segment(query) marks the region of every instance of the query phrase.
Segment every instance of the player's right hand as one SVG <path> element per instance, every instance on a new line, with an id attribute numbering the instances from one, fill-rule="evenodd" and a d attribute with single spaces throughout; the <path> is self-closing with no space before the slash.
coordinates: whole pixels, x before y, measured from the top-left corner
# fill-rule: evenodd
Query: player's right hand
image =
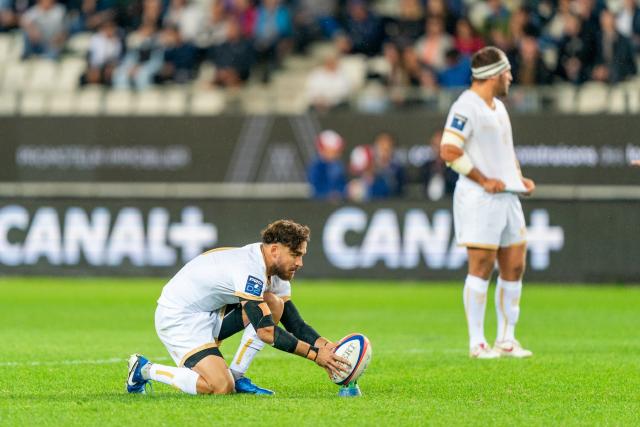
<path id="1" fill-rule="evenodd" d="M 317 357 L 315 361 L 318 365 L 326 369 L 330 376 L 334 373 L 337 374 L 341 372 L 349 372 L 349 369 L 351 366 L 348 360 L 341 357 L 335 354 L 332 349 L 331 349 L 326 346 L 319 348 Z"/>
<path id="2" fill-rule="evenodd" d="M 487 178 L 483 183 L 482 185 L 485 191 L 492 194 L 504 191 L 506 187 L 504 182 L 498 179 L 495 179 Z"/>

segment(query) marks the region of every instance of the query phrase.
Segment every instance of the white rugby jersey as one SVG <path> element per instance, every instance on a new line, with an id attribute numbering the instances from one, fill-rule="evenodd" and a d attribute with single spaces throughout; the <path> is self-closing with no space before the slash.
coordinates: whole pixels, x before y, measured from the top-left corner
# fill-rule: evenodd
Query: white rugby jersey
<path id="1" fill-rule="evenodd" d="M 266 267 L 260 247 L 261 243 L 255 243 L 239 248 L 220 248 L 203 253 L 189 262 L 166 284 L 158 301 L 159 305 L 191 312 L 208 312 L 216 310 L 228 304 L 238 303 L 241 298 L 261 301 L 265 291 L 272 292 L 280 297 L 291 296 L 290 282 L 282 280 L 276 276 L 272 276 L 269 283 L 266 276 Z"/>
<path id="2" fill-rule="evenodd" d="M 450 109 L 447 119 L 444 132 L 454 135 L 465 143 L 463 148 L 471 160 L 474 166 L 488 178 L 499 179 L 505 183 L 507 191 L 521 192 L 526 191 L 521 179 L 521 174 L 517 162 L 513 142 L 511 123 L 505 106 L 499 99 L 494 98 L 495 110 L 490 108 L 480 96 L 471 90 L 466 90 L 459 96 Z M 459 178 L 458 185 L 479 187 L 476 182 L 462 175 Z"/>

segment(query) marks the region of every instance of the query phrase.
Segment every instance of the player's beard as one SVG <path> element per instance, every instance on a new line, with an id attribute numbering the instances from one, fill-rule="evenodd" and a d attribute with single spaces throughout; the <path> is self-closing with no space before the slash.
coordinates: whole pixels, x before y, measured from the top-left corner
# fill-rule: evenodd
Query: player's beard
<path id="1" fill-rule="evenodd" d="M 503 97 L 508 95 L 509 89 L 509 82 L 505 74 L 503 74 L 498 78 L 498 82 L 496 90 L 496 97 Z"/>
<path id="2" fill-rule="evenodd" d="M 282 280 L 288 281 L 292 279 L 294 277 L 295 273 L 298 269 L 294 267 L 290 268 L 285 265 L 277 265 L 275 271 L 275 275 L 279 277 Z"/>

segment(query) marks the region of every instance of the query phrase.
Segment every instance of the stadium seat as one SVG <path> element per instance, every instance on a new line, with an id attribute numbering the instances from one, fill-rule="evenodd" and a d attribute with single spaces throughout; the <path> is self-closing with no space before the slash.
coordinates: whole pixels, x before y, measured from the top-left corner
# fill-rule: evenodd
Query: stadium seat
<path id="1" fill-rule="evenodd" d="M 76 101 L 77 95 L 74 91 L 63 91 L 61 92 L 55 92 L 50 94 L 47 109 L 48 114 L 56 116 L 63 116 L 70 115 L 74 114 L 74 106 Z"/>
<path id="2" fill-rule="evenodd" d="M 82 89 L 77 95 L 76 99 L 74 112 L 78 115 L 90 115 L 88 116 L 98 115 L 102 112 L 103 90 L 101 86 L 90 85 Z"/>
<path id="3" fill-rule="evenodd" d="M 29 70 L 30 62 L 23 62 L 19 61 L 12 61 L 5 64 L 4 72 L 2 78 L 2 91 L 22 91 L 25 87 Z"/>
<path id="4" fill-rule="evenodd" d="M 609 88 L 606 84 L 597 82 L 588 82 L 583 85 L 578 92 L 577 101 L 577 112 L 581 114 L 591 114 L 600 113 L 606 111 L 608 102 Z"/>
<path id="5" fill-rule="evenodd" d="M 627 112 L 627 93 L 626 89 L 623 85 L 619 84 L 611 88 L 607 105 L 607 112 L 614 114 L 623 114 Z"/>
<path id="6" fill-rule="evenodd" d="M 203 62 L 200 66 L 196 77 L 194 81 L 194 87 L 203 87 L 210 84 L 213 80 L 215 76 L 216 68 L 213 64 L 207 62 Z"/>
<path id="7" fill-rule="evenodd" d="M 56 87 L 60 90 L 72 90 L 77 89 L 80 83 L 80 78 L 85 71 L 87 66 L 86 60 L 81 58 L 67 57 L 60 62 L 58 77 Z"/>
<path id="8" fill-rule="evenodd" d="M 249 85 L 243 89 L 239 95 L 240 106 L 242 111 L 246 114 L 267 114 L 273 111 L 274 94 L 272 88 L 261 85 Z"/>
<path id="9" fill-rule="evenodd" d="M 45 115 L 46 111 L 46 95 L 42 92 L 24 92 L 21 96 L 19 107 L 21 115 L 26 116 L 41 115 Z"/>
<path id="10" fill-rule="evenodd" d="M 133 92 L 126 90 L 111 90 L 106 92 L 105 100 L 104 113 L 108 115 L 130 115 L 134 110 L 135 95 Z"/>
<path id="11" fill-rule="evenodd" d="M 164 89 L 164 102 L 162 112 L 162 114 L 169 115 L 173 115 L 177 116 L 186 114 L 187 108 L 187 94 L 183 87 L 178 87 L 174 88 Z"/>
<path id="12" fill-rule="evenodd" d="M 366 75 L 366 61 L 364 55 L 349 55 L 341 58 L 340 65 L 349 76 L 353 85 L 353 89 L 359 89 L 364 86 L 365 79 Z"/>
<path id="13" fill-rule="evenodd" d="M 576 93 L 577 91 L 575 86 L 571 84 L 557 84 L 554 86 L 555 100 L 555 106 L 558 111 L 562 113 L 574 113 L 576 109 Z"/>
<path id="14" fill-rule="evenodd" d="M 628 113 L 636 114 L 640 112 L 640 87 L 634 84 L 625 84 L 624 87 L 626 92 L 628 107 Z"/>
<path id="15" fill-rule="evenodd" d="M 13 92 L 0 92 L 0 115 L 4 116 L 13 115 L 17 112 L 17 94 Z"/>
<path id="16" fill-rule="evenodd" d="M 163 92 L 158 89 L 150 89 L 141 92 L 135 97 L 134 104 L 134 110 L 137 115 L 160 115 L 165 107 L 163 98 Z"/>
<path id="17" fill-rule="evenodd" d="M 70 37 L 66 44 L 67 50 L 72 54 L 76 56 L 84 58 L 89 50 L 92 34 L 91 32 L 83 32 L 81 33 L 76 33 Z"/>
<path id="18" fill-rule="evenodd" d="M 219 90 L 202 90 L 197 92 L 192 96 L 190 109 L 191 115 L 215 115 L 219 114 L 224 110 L 226 101 L 225 98 L 225 94 Z"/>
<path id="19" fill-rule="evenodd" d="M 8 58 L 11 52 L 12 46 L 13 37 L 9 34 L 0 34 L 0 64 L 4 63 Z"/>
<path id="20" fill-rule="evenodd" d="M 26 89 L 33 91 L 42 91 L 51 90 L 56 84 L 58 76 L 58 63 L 48 59 L 32 59 L 29 72 L 28 81 L 26 84 Z"/>

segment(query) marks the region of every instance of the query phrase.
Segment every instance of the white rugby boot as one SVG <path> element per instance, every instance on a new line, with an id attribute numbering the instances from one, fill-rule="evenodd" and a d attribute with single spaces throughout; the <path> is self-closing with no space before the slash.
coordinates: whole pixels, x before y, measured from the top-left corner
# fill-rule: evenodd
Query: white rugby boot
<path id="1" fill-rule="evenodd" d="M 474 346 L 470 349 L 469 357 L 476 359 L 495 359 L 500 357 L 500 353 L 495 351 L 486 343 L 481 343 Z"/>
<path id="2" fill-rule="evenodd" d="M 526 358 L 533 355 L 532 351 L 523 348 L 519 342 L 515 340 L 496 341 L 494 344 L 494 350 L 502 356 L 500 357 Z"/>

